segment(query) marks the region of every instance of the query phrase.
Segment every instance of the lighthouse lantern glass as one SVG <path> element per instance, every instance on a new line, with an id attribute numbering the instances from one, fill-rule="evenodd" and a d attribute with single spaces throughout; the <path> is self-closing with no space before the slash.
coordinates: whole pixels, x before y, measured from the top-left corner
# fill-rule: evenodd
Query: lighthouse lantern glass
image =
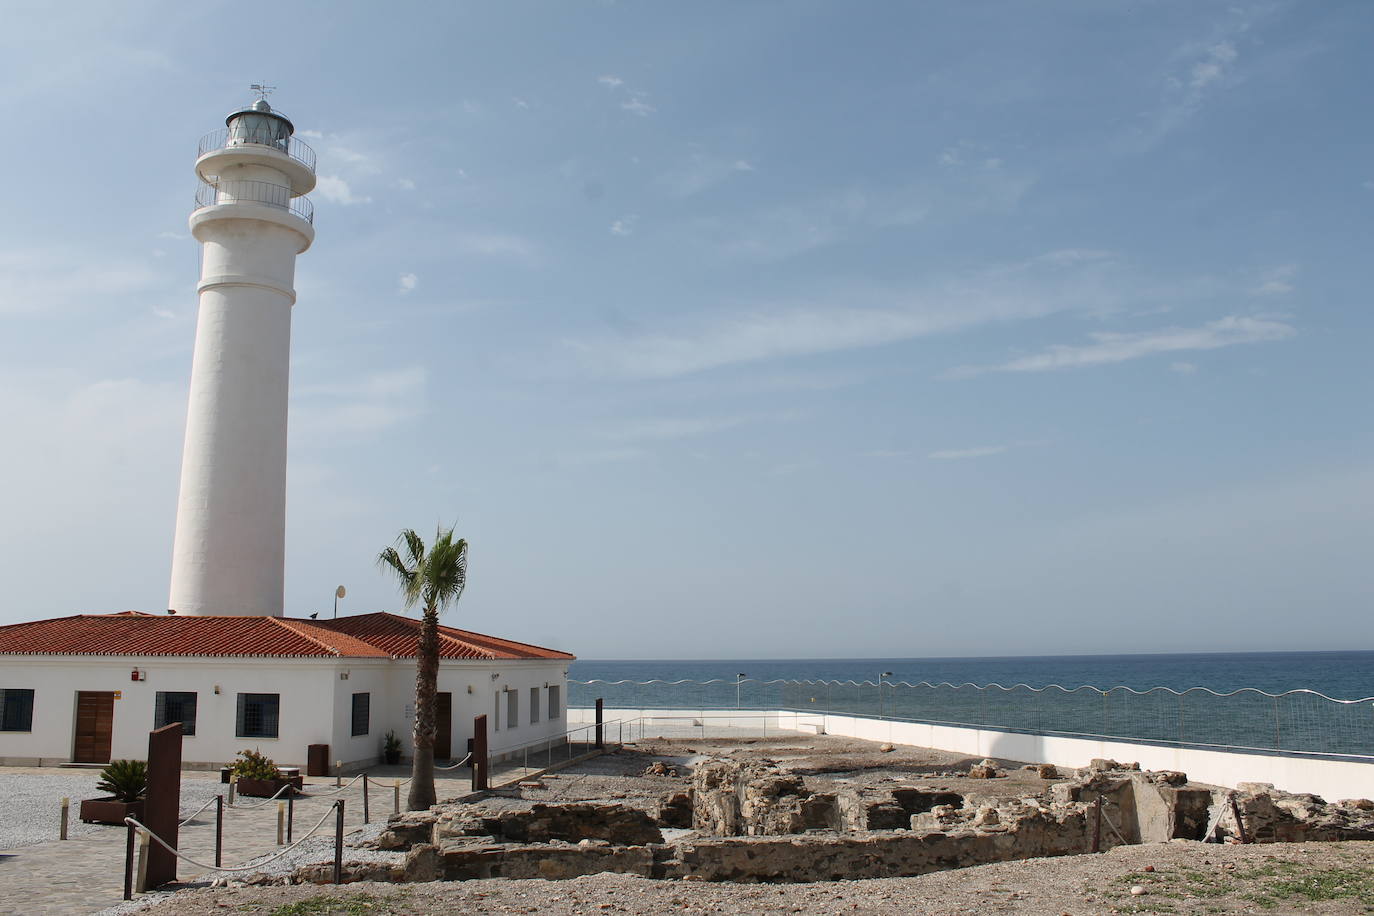
<path id="1" fill-rule="evenodd" d="M 291 131 L 287 121 L 272 114 L 253 112 L 249 111 L 240 114 L 230 119 L 228 145 L 252 144 L 270 146 L 286 152 Z"/>

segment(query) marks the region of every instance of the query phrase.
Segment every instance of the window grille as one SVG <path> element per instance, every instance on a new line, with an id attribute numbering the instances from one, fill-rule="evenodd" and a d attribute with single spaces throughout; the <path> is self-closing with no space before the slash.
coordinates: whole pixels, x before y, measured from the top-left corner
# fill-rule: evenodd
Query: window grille
<path id="1" fill-rule="evenodd" d="M 508 691 L 507 696 L 507 728 L 513 728 L 517 727 L 519 719 L 518 707 L 519 705 L 519 694 L 518 690 L 513 689 Z"/>
<path id="2" fill-rule="evenodd" d="M 168 692 L 158 691 L 155 698 L 155 728 L 160 728 L 175 722 L 181 722 L 183 736 L 189 737 L 195 735 L 197 711 L 197 694 L 193 692 Z"/>
<path id="3" fill-rule="evenodd" d="M 548 707 L 547 716 L 550 720 L 557 719 L 561 716 L 561 688 L 555 684 L 548 687 Z"/>
<path id="4" fill-rule="evenodd" d="M 529 688 L 530 718 L 530 724 L 536 724 L 539 720 L 539 700 L 540 688 L 536 687 Z"/>
<path id="5" fill-rule="evenodd" d="M 239 693 L 238 697 L 236 737 L 277 738 L 279 730 L 279 716 L 280 694 L 261 694 Z"/>
<path id="6" fill-rule="evenodd" d="M 353 693 L 352 698 L 351 720 L 352 726 L 351 732 L 354 737 L 367 735 L 370 730 L 370 693 Z"/>
<path id="7" fill-rule="evenodd" d="M 32 719 L 34 696 L 34 689 L 0 689 L 0 731 L 32 731 Z"/>

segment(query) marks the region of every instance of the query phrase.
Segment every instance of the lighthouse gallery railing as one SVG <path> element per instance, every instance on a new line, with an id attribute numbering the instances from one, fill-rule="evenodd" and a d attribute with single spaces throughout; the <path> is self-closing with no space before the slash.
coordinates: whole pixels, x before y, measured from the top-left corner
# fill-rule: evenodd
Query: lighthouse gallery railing
<path id="1" fill-rule="evenodd" d="M 195 200 L 197 208 L 202 208 L 231 203 L 257 203 L 283 209 L 313 224 L 313 205 L 309 198 L 292 196 L 289 188 L 269 182 L 252 180 L 219 180 L 212 183 L 202 181 L 197 189 Z"/>

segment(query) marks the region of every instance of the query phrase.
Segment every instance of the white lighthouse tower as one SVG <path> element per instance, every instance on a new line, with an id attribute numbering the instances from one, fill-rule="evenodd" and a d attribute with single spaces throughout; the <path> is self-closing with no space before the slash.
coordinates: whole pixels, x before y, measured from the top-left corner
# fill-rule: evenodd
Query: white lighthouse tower
<path id="1" fill-rule="evenodd" d="M 293 137 L 293 124 L 262 99 L 228 116 L 225 128 L 203 137 L 195 167 L 201 182 L 189 228 L 202 247 L 199 305 L 168 607 L 180 615 L 282 615 L 283 599 L 289 352 L 295 259 L 313 243 L 313 207 L 303 196 L 315 188 L 314 151 Z"/>

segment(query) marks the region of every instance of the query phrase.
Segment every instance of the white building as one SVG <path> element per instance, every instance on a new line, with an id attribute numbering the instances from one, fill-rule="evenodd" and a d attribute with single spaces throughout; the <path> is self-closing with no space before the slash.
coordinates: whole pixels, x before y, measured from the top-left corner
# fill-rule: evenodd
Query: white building
<path id="1" fill-rule="evenodd" d="M 244 748 L 255 748 L 282 765 L 306 766 L 309 745 L 329 745 L 327 759 L 355 769 L 378 763 L 387 731 L 394 731 L 410 755 L 419 621 L 383 612 L 320 621 L 272 617 L 174 616 L 131 613 L 76 616 L 0 626 L 0 765 L 49 765 L 70 762 L 93 763 L 146 756 L 148 731 L 172 721 L 184 722 L 183 761 L 188 768 L 222 766 Z M 437 761 L 465 755 L 476 715 L 486 714 L 491 756 L 560 739 L 567 728 L 564 708 L 569 654 L 441 626 Z"/>

